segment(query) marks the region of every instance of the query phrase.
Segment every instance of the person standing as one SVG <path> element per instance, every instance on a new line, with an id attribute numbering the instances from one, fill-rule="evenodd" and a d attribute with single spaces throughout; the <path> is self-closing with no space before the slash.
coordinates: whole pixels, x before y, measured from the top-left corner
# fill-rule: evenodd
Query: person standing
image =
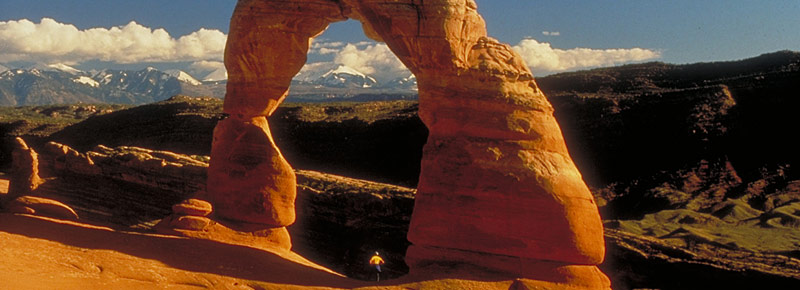
<path id="1" fill-rule="evenodd" d="M 375 252 L 374 256 L 370 257 L 369 263 L 370 265 L 375 267 L 377 276 L 377 281 L 380 281 L 381 265 L 385 263 L 383 259 L 380 256 L 378 252 Z"/>

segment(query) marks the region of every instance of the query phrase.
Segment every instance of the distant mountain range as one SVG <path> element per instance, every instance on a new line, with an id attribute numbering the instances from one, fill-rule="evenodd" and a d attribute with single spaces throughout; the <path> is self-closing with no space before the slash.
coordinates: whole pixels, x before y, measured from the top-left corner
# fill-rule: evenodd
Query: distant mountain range
<path id="1" fill-rule="evenodd" d="M 10 68 L 0 65 L 0 106 L 16 106 L 78 103 L 145 104 L 164 100 L 176 95 L 224 97 L 227 76 L 224 70 L 214 71 L 199 79 L 181 70 L 160 71 L 151 67 L 141 70 L 120 70 L 82 71 L 63 64 L 38 64 L 24 68 Z M 654 62 L 557 74 L 536 79 L 551 100 L 565 94 L 611 95 L 628 96 L 643 93 L 707 86 L 724 82 L 725 79 L 739 79 L 747 75 L 756 80 L 766 74 L 800 70 L 800 52 L 788 51 L 779 51 L 744 60 L 678 65 Z M 364 101 L 410 99 L 417 99 L 417 82 L 413 74 L 401 78 L 380 81 L 373 77 L 350 67 L 328 63 L 316 63 L 305 66 L 293 80 L 287 102 Z M 709 80 L 705 76 L 715 76 Z"/>
<path id="2" fill-rule="evenodd" d="M 224 70 L 213 71 L 199 80 L 185 71 L 177 70 L 160 71 L 151 67 L 140 70 L 120 70 L 82 71 L 64 64 L 37 64 L 23 68 L 10 68 L 0 65 L 0 106 L 13 106 L 82 103 L 144 104 L 164 100 L 176 95 L 205 96 L 224 98 L 227 75 Z M 416 97 L 416 80 L 413 76 L 392 80 L 382 84 L 372 77 L 347 66 L 326 64 L 307 66 L 293 81 L 289 101 L 312 102 L 339 99 L 358 101 L 372 100 L 405 99 Z"/>

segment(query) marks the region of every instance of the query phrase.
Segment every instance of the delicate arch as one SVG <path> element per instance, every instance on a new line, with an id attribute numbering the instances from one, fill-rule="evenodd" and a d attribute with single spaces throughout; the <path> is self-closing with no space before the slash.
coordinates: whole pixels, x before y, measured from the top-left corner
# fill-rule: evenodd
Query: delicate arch
<path id="1" fill-rule="evenodd" d="M 559 127 L 552 114 L 553 109 L 534 81 L 531 73 L 519 56 L 508 46 L 488 37 L 485 25 L 473 0 L 319 0 L 305 1 L 269 0 L 240 0 L 233 15 L 225 57 L 229 78 L 224 109 L 231 117 L 220 122 L 215 130 L 208 184 L 209 197 L 218 215 L 226 219 L 276 228 L 288 226 L 294 221 L 295 175 L 272 139 L 266 119 L 285 98 L 292 78 L 305 63 L 310 41 L 332 22 L 352 18 L 361 21 L 368 37 L 383 41 L 417 77 L 419 87 L 420 115 L 431 132 L 424 150 L 417 198 L 408 238 L 414 245 L 408 250 L 407 261 L 413 273 L 441 263 L 471 265 L 524 277 L 593 288 L 608 288 L 608 279 L 593 266 L 603 261 L 604 246 L 601 222 L 593 199 L 568 153 Z"/>

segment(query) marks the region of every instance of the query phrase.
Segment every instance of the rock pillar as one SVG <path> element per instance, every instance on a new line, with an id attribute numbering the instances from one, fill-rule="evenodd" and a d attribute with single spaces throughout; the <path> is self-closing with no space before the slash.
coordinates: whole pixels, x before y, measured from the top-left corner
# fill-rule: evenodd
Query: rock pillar
<path id="1" fill-rule="evenodd" d="M 327 1 L 274 1 L 240 0 L 237 4 L 231 22 L 225 55 L 225 63 L 228 73 L 228 80 L 224 111 L 229 117 L 219 122 L 215 129 L 207 185 L 208 197 L 213 205 L 215 217 L 225 220 L 231 228 L 236 229 L 236 224 L 247 224 L 248 231 L 257 228 L 283 228 L 295 222 L 295 203 L 296 187 L 295 174 L 276 146 L 271 135 L 267 119 L 287 95 L 291 80 L 305 63 L 311 38 L 322 32 L 332 20 L 341 18 L 339 7 L 335 2 Z"/>
<path id="2" fill-rule="evenodd" d="M 412 244 L 405 258 L 413 273 L 442 272 L 481 268 L 487 271 L 537 279 L 574 287 L 609 288 L 608 278 L 595 267 L 604 259 L 603 227 L 593 198 L 569 155 L 560 129 L 553 115 L 553 109 L 519 55 L 508 46 L 487 37 L 485 25 L 473 0 L 438 0 L 408 1 L 349 1 L 355 8 L 352 16 L 365 22 L 365 28 L 378 34 L 417 77 L 419 89 L 420 116 L 431 132 L 423 151 L 422 170 L 408 238 Z"/>
<path id="3" fill-rule="evenodd" d="M 39 169 L 38 154 L 31 148 L 27 144 L 22 138 L 18 137 L 14 139 L 14 147 L 12 153 L 12 171 L 10 177 L 8 196 L 3 198 L 9 200 L 22 196 L 31 194 L 35 190 L 44 182 L 39 174 Z"/>

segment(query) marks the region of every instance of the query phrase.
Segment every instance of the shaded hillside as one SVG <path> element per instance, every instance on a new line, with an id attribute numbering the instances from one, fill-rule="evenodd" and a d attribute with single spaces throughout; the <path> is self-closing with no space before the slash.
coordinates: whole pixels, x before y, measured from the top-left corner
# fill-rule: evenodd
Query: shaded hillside
<path id="1" fill-rule="evenodd" d="M 217 121 L 221 117 L 222 101 L 214 98 L 197 98 L 181 96 L 177 96 L 167 100 L 152 104 L 135 107 L 105 115 L 91 117 L 82 122 L 67 127 L 62 130 L 51 135 L 47 140 L 67 144 L 79 150 L 84 151 L 101 144 L 109 146 L 137 146 L 177 152 L 188 154 L 199 154 L 208 155 L 211 147 L 211 134 Z"/>
<path id="2" fill-rule="evenodd" d="M 270 119 L 270 124 L 278 146 L 294 168 L 319 170 L 355 177 L 414 186 L 418 177 L 421 149 L 427 137 L 427 130 L 416 115 L 417 103 L 409 101 L 390 101 L 385 102 L 309 104 L 288 104 L 279 108 Z M 22 135 L 31 140 L 34 145 L 41 145 L 46 140 L 67 144 L 79 150 L 85 151 L 101 144 L 111 146 L 137 146 L 188 154 L 209 155 L 213 129 L 221 115 L 223 101 L 213 98 L 197 98 L 177 96 L 165 101 L 127 109 L 112 114 L 94 116 L 65 128 L 68 123 L 56 127 L 49 132 L 43 132 L 17 129 L 8 131 L 4 138 L 10 144 L 12 136 Z M 10 162 L 10 146 L 3 154 L 6 166 Z M 7 126 L 18 124 L 35 122 L 12 119 Z"/>
<path id="3" fill-rule="evenodd" d="M 556 115 L 577 163 L 593 185 L 598 186 L 622 180 L 635 179 L 639 175 L 679 169 L 703 159 L 729 158 L 741 174 L 749 175 L 761 168 L 797 162 L 798 154 L 790 154 L 800 143 L 788 133 L 800 119 L 793 111 L 800 101 L 800 53 L 782 51 L 736 62 L 704 63 L 688 65 L 671 65 L 660 63 L 641 64 L 548 76 L 537 80 L 556 108 Z"/>
<path id="4" fill-rule="evenodd" d="M 286 106 L 279 108 L 269 121 L 277 144 L 291 164 L 298 168 L 316 170 L 379 181 L 415 186 L 418 178 L 423 146 L 427 138 L 427 129 L 416 114 L 418 107 L 416 102 L 402 101 L 381 102 Z"/>
<path id="5" fill-rule="evenodd" d="M 784 51 L 737 62 L 711 63 L 687 65 L 669 65 L 656 63 L 626 66 L 550 76 L 538 80 L 553 104 L 572 155 L 588 183 L 599 189 L 594 192 L 611 202 L 605 217 L 641 218 L 645 214 L 665 209 L 679 209 L 691 204 L 696 205 L 692 210 L 708 211 L 714 203 L 751 194 L 767 196 L 786 184 L 762 188 L 763 192 L 753 194 L 752 185 L 779 175 L 783 183 L 798 179 L 798 172 L 791 167 L 798 164 L 799 155 L 794 152 L 800 142 L 790 134 L 800 119 L 793 111 L 800 103 L 800 53 Z M 571 91 L 563 89 L 573 83 Z M 690 202 L 693 197 L 703 201 Z"/>
<path id="6" fill-rule="evenodd" d="M 57 105 L 10 107 L 0 107 L 0 171 L 4 171 L 10 163 L 10 152 L 14 136 L 23 136 L 32 143 L 41 144 L 52 134 L 61 130 L 68 126 L 78 123 L 90 117 L 102 115 L 129 108 L 125 105 L 93 104 L 75 104 L 73 105 Z"/>
<path id="7" fill-rule="evenodd" d="M 797 71 L 800 67 L 800 52 L 790 51 L 779 51 L 747 59 L 736 61 L 701 63 L 679 65 L 656 62 L 595 69 L 584 71 L 557 74 L 545 77 L 536 78 L 540 88 L 551 96 L 573 93 L 588 95 L 612 97 L 621 95 L 628 96 L 646 92 L 693 88 L 719 84 L 725 84 L 731 86 L 734 82 L 747 87 L 750 82 L 762 79 L 771 75 Z"/>

